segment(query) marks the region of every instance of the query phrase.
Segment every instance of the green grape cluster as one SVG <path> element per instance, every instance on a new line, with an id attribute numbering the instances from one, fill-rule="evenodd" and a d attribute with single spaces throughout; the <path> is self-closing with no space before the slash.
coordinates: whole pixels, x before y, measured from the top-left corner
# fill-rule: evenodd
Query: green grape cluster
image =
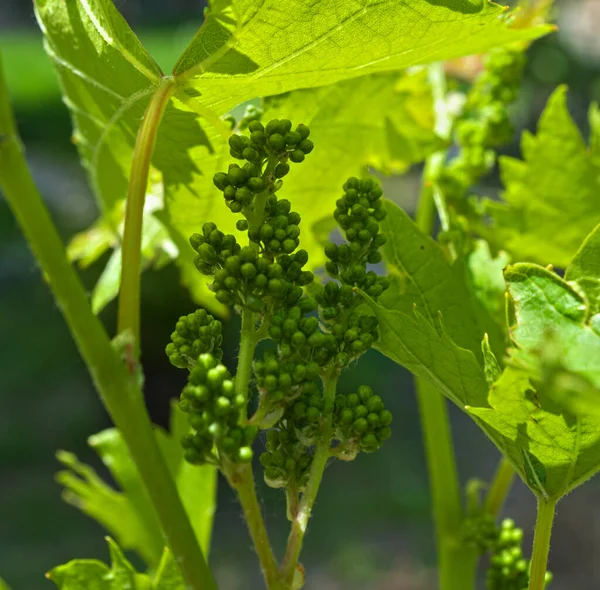
<path id="1" fill-rule="evenodd" d="M 482 554 L 494 549 L 498 541 L 499 531 L 494 517 L 489 514 L 480 514 L 468 518 L 463 522 L 462 531 L 462 539 L 465 544 L 476 549 Z"/>
<path id="2" fill-rule="evenodd" d="M 373 452 L 380 448 L 384 441 L 390 438 L 392 417 L 391 411 L 387 410 L 381 397 L 374 394 L 372 388 L 362 384 L 355 393 L 344 395 L 337 395 L 335 399 L 334 427 L 336 436 L 346 453 L 353 449 L 369 453 Z"/>
<path id="3" fill-rule="evenodd" d="M 265 206 L 265 218 L 261 225 L 250 229 L 248 235 L 250 241 L 257 244 L 263 252 L 276 256 L 280 254 L 291 254 L 299 245 L 300 227 L 301 217 L 297 212 L 291 211 L 291 203 L 286 199 L 278 199 L 274 194 L 267 199 Z M 247 223 L 238 223 L 238 229 L 243 230 L 247 228 Z"/>
<path id="4" fill-rule="evenodd" d="M 303 387 L 308 383 L 317 380 L 320 375 L 320 367 L 316 362 L 312 361 L 305 364 L 295 359 L 288 359 L 273 352 L 266 352 L 262 359 L 255 361 L 253 368 L 260 399 L 259 403 L 264 404 L 271 411 L 275 409 L 276 405 L 297 398 L 302 392 Z"/>
<path id="5" fill-rule="evenodd" d="M 211 463 L 219 465 L 233 482 L 231 467 L 249 462 L 253 456 L 251 446 L 260 428 L 268 430 L 266 450 L 261 456 L 266 484 L 300 493 L 308 481 L 315 445 L 329 445 L 330 455 L 351 460 L 359 451 L 374 452 L 390 435 L 391 414 L 369 387 L 363 386 L 348 396 L 325 395 L 325 382 L 367 351 L 378 338 L 378 319 L 360 310 L 364 293 L 375 300 L 389 287 L 389 279 L 379 276 L 368 266 L 380 263 L 385 238 L 380 231 L 380 223 L 385 217 L 381 187 L 371 179 L 350 178 L 343 186 L 343 196 L 337 201 L 335 217 L 347 241 L 326 246 L 328 283 L 315 286 L 313 273 L 307 269 L 309 254 L 300 247 L 300 217 L 288 200 L 277 196 L 292 163 L 301 163 L 313 149 L 308 127 L 299 124 L 295 129 L 287 119 L 260 123 L 260 111 L 251 112 L 238 125 L 238 129 L 247 129 L 247 134 L 232 134 L 229 143 L 232 157 L 244 163 L 232 163 L 227 172 L 216 173 L 214 181 L 232 212 L 242 214 L 235 227 L 248 241 L 243 246 L 240 237 L 221 232 L 213 222 L 204 223 L 201 233 L 192 234 L 189 242 L 197 254 L 193 262 L 200 273 L 213 278 L 211 286 L 217 300 L 252 319 L 255 341 L 269 337 L 276 346 L 252 362 L 252 379 L 238 395 L 233 378 L 220 362 L 221 324 L 202 311 L 180 319 L 166 352 L 173 363 L 190 371 L 188 384 L 181 393 L 180 406 L 189 416 L 191 431 L 182 441 L 186 459 L 194 464 Z M 257 412 L 248 419 L 246 389 L 258 392 Z M 310 285 L 311 297 L 304 292 Z"/>
<path id="6" fill-rule="evenodd" d="M 298 491 L 302 491 L 307 483 L 313 456 L 308 452 L 307 447 L 299 442 L 293 432 L 285 428 L 268 430 L 267 436 L 266 450 L 260 456 L 260 461 L 264 468 L 264 479 L 269 486 L 275 488 L 282 488 L 292 486 Z"/>
<path id="7" fill-rule="evenodd" d="M 524 558 L 522 550 L 523 531 L 515 525 L 514 521 L 506 518 L 501 524 L 493 549 L 487 576 L 487 590 L 526 590 L 529 584 L 530 568 L 530 561 Z M 547 586 L 552 580 L 552 574 L 547 571 L 545 582 Z"/>
<path id="8" fill-rule="evenodd" d="M 442 192 L 451 214 L 449 235 L 440 235 L 441 240 L 455 241 L 468 230 L 470 220 L 479 220 L 486 213 L 478 199 L 469 197 L 470 188 L 492 170 L 496 162 L 497 157 L 493 148 L 509 142 L 514 132 L 509 116 L 508 105 L 517 99 L 525 63 L 525 56 L 520 50 L 500 48 L 492 51 L 485 59 L 484 69 L 475 81 L 468 94 L 463 114 L 454 123 L 454 138 L 460 149 L 458 156 L 446 164 L 435 180 Z"/>
<path id="9" fill-rule="evenodd" d="M 251 246 L 240 247 L 234 235 L 226 235 L 219 231 L 213 223 L 206 223 L 203 227 L 203 234 L 194 234 L 190 239 L 190 243 L 198 255 L 195 259 L 195 266 L 203 274 L 215 277 L 211 287 L 218 301 L 226 305 L 245 306 L 256 312 L 263 311 L 267 303 L 274 305 L 292 305 L 298 302 L 304 293 L 302 288 L 314 280 L 313 272 L 302 270 L 308 261 L 308 255 L 305 250 L 299 250 L 292 254 L 284 253 L 280 254 L 273 260 L 273 252 L 261 251 Z"/>
<path id="10" fill-rule="evenodd" d="M 313 143 L 309 138 L 310 131 L 307 126 L 300 124 L 293 130 L 291 120 L 272 120 L 265 126 L 256 118 L 247 124 L 250 135 L 232 134 L 229 140 L 230 153 L 233 158 L 246 162 L 241 166 L 235 163 L 230 165 L 227 172 L 219 172 L 214 177 L 214 184 L 223 194 L 226 203 L 232 212 L 239 213 L 251 206 L 257 194 L 262 193 L 266 190 L 279 188 L 277 180 L 284 178 L 290 172 L 290 163 L 301 163 L 313 149 Z"/>
<path id="11" fill-rule="evenodd" d="M 310 446 L 316 443 L 321 433 L 323 421 L 325 416 L 333 411 L 333 402 L 330 402 L 323 397 L 321 389 L 317 381 L 307 381 L 303 386 L 300 396 L 287 406 L 284 418 L 287 424 L 293 427 L 296 436 L 299 441 L 306 446 Z"/>
<path id="12" fill-rule="evenodd" d="M 198 357 L 196 365 L 191 369 L 187 384 L 181 393 L 180 408 L 187 413 L 192 432 L 182 438 L 185 459 L 194 464 L 214 463 L 219 464 L 225 460 L 235 463 L 246 463 L 251 461 L 253 454 L 251 446 L 259 432 L 256 426 L 239 426 L 242 413 L 246 408 L 246 401 L 243 396 L 236 394 L 234 382 L 228 370 L 212 354 L 206 353 Z"/>
<path id="13" fill-rule="evenodd" d="M 222 324 L 203 309 L 199 309 L 194 312 L 179 318 L 174 331 L 171 335 L 171 341 L 166 348 L 166 353 L 171 363 L 178 368 L 186 368 L 191 370 L 196 364 L 198 358 L 201 354 L 210 353 L 220 360 L 223 354 L 221 349 L 222 339 Z"/>

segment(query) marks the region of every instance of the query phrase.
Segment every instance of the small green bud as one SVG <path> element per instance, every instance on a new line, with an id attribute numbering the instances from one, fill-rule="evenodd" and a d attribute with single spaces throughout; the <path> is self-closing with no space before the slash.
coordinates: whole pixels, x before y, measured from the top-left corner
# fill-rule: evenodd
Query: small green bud
<path id="1" fill-rule="evenodd" d="M 250 262 L 242 264 L 240 271 L 243 277 L 248 280 L 252 279 L 257 275 L 257 270 L 254 264 Z"/>
<path id="2" fill-rule="evenodd" d="M 290 161 L 291 161 L 295 163 L 299 163 L 303 162 L 305 158 L 305 153 L 301 150 L 299 149 L 292 151 L 289 157 Z"/>
<path id="3" fill-rule="evenodd" d="M 303 124 L 299 124 L 296 129 L 296 132 L 300 135 L 303 140 L 305 140 L 309 137 L 310 133 L 310 129 L 305 125 Z"/>
<path id="4" fill-rule="evenodd" d="M 273 133 L 275 134 L 270 135 L 267 141 L 268 145 L 276 152 L 282 151 L 285 147 L 285 141 L 284 136 L 278 133 Z"/>
<path id="5" fill-rule="evenodd" d="M 283 162 L 279 162 L 281 163 L 277 164 L 274 170 L 274 176 L 279 179 L 284 177 L 289 173 L 290 169 L 290 168 L 289 164 Z"/>

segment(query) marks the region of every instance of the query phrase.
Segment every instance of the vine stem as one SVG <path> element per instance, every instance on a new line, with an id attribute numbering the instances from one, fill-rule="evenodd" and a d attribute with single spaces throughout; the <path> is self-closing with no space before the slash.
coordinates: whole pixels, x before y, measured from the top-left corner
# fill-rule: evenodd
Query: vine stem
<path id="1" fill-rule="evenodd" d="M 556 505 L 556 500 L 547 500 L 543 498 L 538 499 L 537 515 L 531 564 L 529 590 L 544 590 L 545 586 L 545 578 L 547 567 L 549 553 L 552 528 L 554 520 Z"/>
<path id="2" fill-rule="evenodd" d="M 157 444 L 136 376 L 129 373 L 113 346 L 103 326 L 91 310 L 86 292 L 77 275 L 67 259 L 64 246 L 29 172 L 9 103 L 0 60 L 0 186 L 40 266 L 86 364 L 103 403 L 116 426 L 120 430 L 156 512 L 168 545 L 180 567 L 185 580 L 193 590 L 216 590 L 216 585 L 193 531 L 164 458 Z"/>
<path id="3" fill-rule="evenodd" d="M 460 530 L 464 515 L 454 449 L 446 401 L 440 392 L 426 380 L 416 378 L 416 389 L 430 481 L 438 553 L 440 590 L 468 590 L 474 588 L 477 559 L 477 551 L 464 547 L 460 540 Z M 433 181 L 443 166 L 446 158 L 446 151 L 439 151 L 427 158 L 423 174 L 423 181 L 416 214 L 416 223 L 423 233 L 431 235 L 435 219 L 437 202 Z M 446 103 L 446 81 L 443 63 L 436 63 L 429 66 L 428 73 L 433 94 L 436 117 L 435 131 L 441 138 L 449 138 L 452 124 Z"/>
<path id="4" fill-rule="evenodd" d="M 485 499 L 484 506 L 485 513 L 496 516 L 500 513 L 515 478 L 515 471 L 511 463 L 503 456 L 500 461 L 493 480 Z"/>
<path id="5" fill-rule="evenodd" d="M 155 146 L 158 129 L 169 100 L 175 89 L 174 78 L 164 76 L 151 98 L 145 112 L 141 126 L 137 135 L 128 187 L 122 248 L 122 269 L 118 315 L 118 333 L 129 332 L 133 337 L 133 352 L 135 360 L 139 357 L 140 343 L 140 301 L 141 279 L 141 248 L 143 224 L 143 213 L 147 188 L 151 157 Z"/>
<path id="6" fill-rule="evenodd" d="M 252 465 L 248 464 L 228 474 L 228 480 L 231 486 L 237 493 L 252 540 L 259 559 L 262 573 L 269 590 L 279 590 L 281 586 L 278 565 L 273 552 L 262 514 L 260 504 L 257 497 L 255 480 Z M 240 339 L 240 349 L 235 380 L 236 395 L 242 395 L 247 402 L 249 385 L 255 351 L 260 335 L 256 332 L 254 315 L 252 311 L 244 307 L 242 314 L 242 321 Z M 247 415 L 243 419 L 247 424 Z"/>
<path id="7" fill-rule="evenodd" d="M 333 409 L 339 374 L 336 368 L 332 367 L 328 371 L 323 380 L 324 386 L 324 407 L 327 408 L 320 440 L 316 445 L 308 480 L 306 487 L 298 506 L 297 511 L 293 520 L 283 563 L 281 567 L 284 584 L 284 588 L 288 589 L 292 586 L 309 519 L 319 490 L 327 462 L 330 456 L 329 450 L 333 429 Z"/>

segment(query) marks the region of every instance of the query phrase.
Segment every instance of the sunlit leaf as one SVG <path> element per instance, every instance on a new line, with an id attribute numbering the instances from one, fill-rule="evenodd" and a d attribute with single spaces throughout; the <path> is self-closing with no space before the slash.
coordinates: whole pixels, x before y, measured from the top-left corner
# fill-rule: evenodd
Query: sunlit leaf
<path id="1" fill-rule="evenodd" d="M 206 21 L 174 68 L 174 76 L 187 81 L 187 86 L 201 95 L 199 99 L 205 107 L 221 112 L 248 98 L 279 94 L 298 88 L 316 87 L 367 74 L 403 69 L 414 65 L 484 52 L 492 47 L 518 40 L 534 38 L 548 32 L 548 28 L 511 29 L 506 19 L 502 19 L 503 8 L 495 4 L 465 0 L 450 3 L 415 0 L 400 2 L 393 0 L 325 0 L 313 3 L 302 0 L 260 0 L 239 2 L 221 1 L 213 3 L 207 14 Z"/>
<path id="2" fill-rule="evenodd" d="M 489 202 L 489 208 L 493 222 L 490 237 L 511 253 L 513 258 L 546 264 L 551 263 L 558 267 L 565 268 L 585 237 L 600 221 L 600 162 L 594 151 L 587 148 L 567 109 L 565 88 L 560 88 L 552 95 L 540 120 L 536 136 L 524 131 L 522 139 L 522 160 L 506 157 L 500 159 L 502 178 L 505 189 L 503 203 Z"/>
<path id="3" fill-rule="evenodd" d="M 380 306 L 410 315 L 414 308 L 434 325 L 440 316 L 446 333 L 458 346 L 471 351 L 478 359 L 482 360 L 481 343 L 485 333 L 489 335 L 492 348 L 502 352 L 504 347 L 504 340 L 499 327 L 476 298 L 472 297 L 467 285 L 468 273 L 461 262 L 451 264 L 438 244 L 423 233 L 402 209 L 389 202 L 385 204 L 388 214 L 381 225 L 382 233 L 388 238 L 383 250 L 387 270 L 391 281 L 391 286 L 380 299 Z"/>
<path id="4" fill-rule="evenodd" d="M 496 347 L 503 351 L 503 339 L 497 327 L 474 298 L 470 296 L 464 280 L 466 275 L 461 265 L 454 266 L 449 263 L 438 244 L 421 232 L 412 220 L 397 205 L 387 202 L 388 215 L 381 225 L 387 240 L 384 250 L 385 262 L 392 286 L 380 297 L 378 305 L 368 299 L 372 311 L 378 316 L 380 337 L 375 345 L 377 349 L 418 376 L 427 379 L 459 406 L 487 404 L 487 386 L 483 369 L 481 342 L 487 332 L 493 332 Z"/>
<path id="5" fill-rule="evenodd" d="M 589 311 L 582 296 L 566 282 L 551 271 L 532 264 L 520 264 L 509 267 L 505 274 L 509 293 L 514 303 L 516 323 L 510 329 L 515 348 L 512 352 L 512 361 L 491 389 L 489 399 L 490 408 L 469 407 L 468 411 L 479 420 L 485 430 L 512 462 L 525 481 L 534 492 L 543 497 L 559 498 L 600 470 L 600 419 L 598 415 L 576 415 L 557 402 L 552 381 L 555 376 L 547 370 L 551 354 L 562 370 L 587 380 L 589 384 L 600 385 L 600 336 L 589 324 Z"/>
<path id="6" fill-rule="evenodd" d="M 259 2 L 212 2 L 205 22 L 175 67 L 175 93 L 167 106 L 152 159 L 152 166 L 161 176 L 176 235 L 171 236 L 185 259 L 191 253 L 177 218 L 188 218 L 187 225 L 220 220 L 227 215 L 221 202 L 216 212 L 207 186 L 221 156 L 228 131 L 220 118 L 237 104 L 248 99 L 334 83 L 371 74 L 400 70 L 412 65 L 478 52 L 519 39 L 531 39 L 547 33 L 548 28 L 512 29 L 500 6 L 466 1 L 450 7 L 423 0 L 401 3 L 390 0 L 328 0 L 316 3 L 296 0 L 263 0 Z M 106 218 L 125 196 L 134 142 L 144 110 L 163 73 L 139 42 L 110 0 L 36 0 L 36 13 L 45 37 L 45 44 L 59 74 L 65 101 L 74 119 L 74 139 Z M 416 145 L 406 141 L 419 127 L 396 125 L 403 107 L 389 105 L 389 88 L 386 99 L 372 106 L 387 111 L 374 126 L 380 133 L 385 120 L 384 138 L 372 139 L 368 161 L 359 153 L 353 169 L 374 161 L 385 164 L 388 157 L 397 162 L 411 161 L 429 140 L 419 134 Z M 104 276 L 94 303 L 98 310 L 114 295 L 118 268 L 116 259 Z M 205 286 L 185 266 L 181 275 L 198 301 L 211 302 Z M 315 226 L 320 220 L 308 215 L 304 226 Z M 364 124 L 368 110 L 363 110 L 355 121 Z M 287 117 L 297 118 L 292 104 Z M 375 86 L 367 95 L 376 97 Z"/>

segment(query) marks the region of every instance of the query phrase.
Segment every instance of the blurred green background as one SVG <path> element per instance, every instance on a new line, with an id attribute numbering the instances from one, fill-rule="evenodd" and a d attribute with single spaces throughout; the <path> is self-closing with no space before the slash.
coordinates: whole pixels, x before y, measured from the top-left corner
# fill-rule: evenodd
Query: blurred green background
<path id="1" fill-rule="evenodd" d="M 59 466 L 53 456 L 57 448 L 69 449 L 106 475 L 97 457 L 86 445 L 87 437 L 110 424 L 59 313 L 6 204 L 0 195 L 0 573 L 15 590 L 51 589 L 43 574 L 53 566 L 78 557 L 108 558 L 102 528 L 63 502 L 52 476 Z M 427 590 L 435 588 L 435 557 L 426 471 L 411 377 L 405 372 L 373 351 L 345 374 L 340 387 L 349 391 L 358 381 L 369 383 L 384 396 L 395 417 L 393 438 L 376 455 L 360 456 L 352 465 L 339 462 L 329 466 L 311 523 L 303 560 L 308 572 L 307 589 Z M 70 121 L 27 0 L 2 0 L 0 11 L 0 42 L 13 103 L 33 173 L 65 241 L 94 221 L 97 211 L 70 138 Z M 521 128 L 533 129 L 547 97 L 556 84 L 568 83 L 571 112 L 584 131 L 588 104 L 600 96 L 600 0 L 564 0 L 556 6 L 560 32 L 536 43 L 530 50 L 530 60 L 522 95 L 513 115 Z M 169 400 L 178 395 L 185 377 L 165 359 L 164 346 L 178 316 L 194 309 L 172 266 L 143 277 L 143 350 L 147 402 L 155 423 L 167 424 Z M 560 504 L 551 558 L 555 590 L 599 588 L 600 521 L 599 482 L 593 481 Z M 202 21 L 203 3 L 199 0 L 120 0 L 116 4 L 166 72 Z M 261 588 L 257 564 L 236 501 L 221 480 L 211 560 L 223 589 Z M 469 419 L 453 408 L 452 414 L 461 476 L 490 478 L 499 455 Z M 287 530 L 282 494 L 263 485 L 258 492 L 277 547 L 282 548 Z M 520 483 L 516 484 L 505 509 L 525 530 L 529 544 L 534 520 L 534 501 Z M 387 180 L 388 195 L 412 210 L 418 184 L 418 169 L 403 178 Z M 237 323 L 233 320 L 227 324 L 227 364 L 234 367 Z M 106 260 L 82 273 L 85 283 L 91 290 Z M 115 306 L 111 305 L 101 314 L 110 331 L 115 324 Z M 499 190 L 497 177 L 481 190 L 493 195 Z M 520 151 L 516 139 L 505 151 L 515 155 Z"/>

